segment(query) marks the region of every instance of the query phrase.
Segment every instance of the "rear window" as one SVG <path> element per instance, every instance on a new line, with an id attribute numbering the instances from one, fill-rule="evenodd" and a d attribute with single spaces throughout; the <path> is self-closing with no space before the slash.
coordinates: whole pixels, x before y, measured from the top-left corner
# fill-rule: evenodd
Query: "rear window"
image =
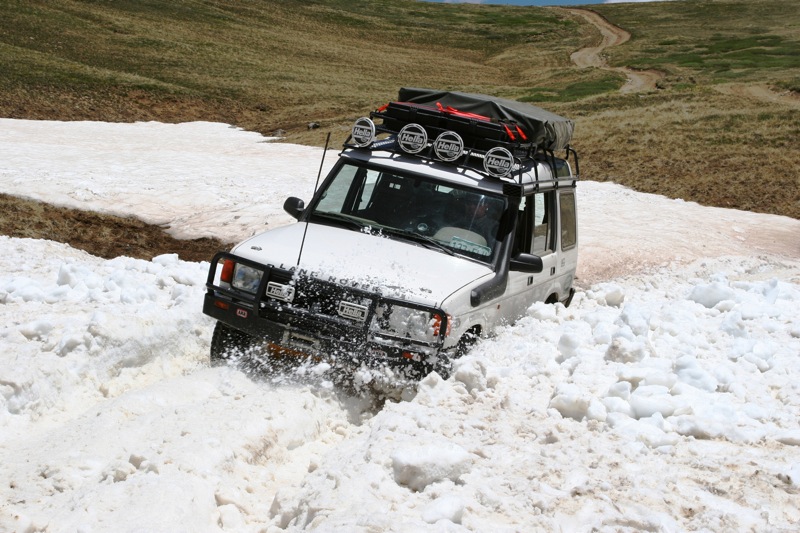
<path id="1" fill-rule="evenodd" d="M 561 246 L 562 250 L 566 250 L 575 246 L 577 241 L 576 220 L 576 211 L 575 196 L 574 192 L 567 192 L 560 195 L 561 240 Z"/>

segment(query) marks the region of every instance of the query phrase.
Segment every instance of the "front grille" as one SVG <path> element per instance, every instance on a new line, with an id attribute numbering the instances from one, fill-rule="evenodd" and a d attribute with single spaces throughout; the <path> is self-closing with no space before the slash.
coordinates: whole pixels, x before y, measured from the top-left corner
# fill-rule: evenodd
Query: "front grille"
<path id="1" fill-rule="evenodd" d="M 357 289 L 313 278 L 304 277 L 297 280 L 295 288 L 295 298 L 292 307 L 310 312 L 317 316 L 324 316 L 338 321 L 343 320 L 361 325 L 367 321 L 374 311 L 374 297 L 368 293 Z M 357 313 L 348 312 L 355 308 L 366 308 L 366 313 L 363 317 Z"/>
<path id="2" fill-rule="evenodd" d="M 294 288 L 292 301 L 287 301 L 267 296 L 266 303 L 261 310 L 261 317 L 296 330 L 305 331 L 321 338 L 350 342 L 365 342 L 369 324 L 375 311 L 376 295 L 353 287 L 344 286 L 331 281 L 325 281 L 305 275 L 297 275 L 293 272 L 273 268 L 269 273 L 269 281 Z"/>

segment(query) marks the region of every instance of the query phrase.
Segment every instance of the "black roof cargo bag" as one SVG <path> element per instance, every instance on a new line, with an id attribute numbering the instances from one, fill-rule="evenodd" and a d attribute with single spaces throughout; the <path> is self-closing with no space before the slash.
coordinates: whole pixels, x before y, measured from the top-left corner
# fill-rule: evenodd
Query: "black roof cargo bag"
<path id="1" fill-rule="evenodd" d="M 569 145 L 574 129 L 573 121 L 529 104 L 501 98 L 477 94 L 417 88 L 401 88 L 398 97 L 399 102 L 406 102 L 420 105 L 449 107 L 464 113 L 479 115 L 504 123 L 514 123 L 523 129 L 527 142 L 546 150 L 561 150 Z"/>

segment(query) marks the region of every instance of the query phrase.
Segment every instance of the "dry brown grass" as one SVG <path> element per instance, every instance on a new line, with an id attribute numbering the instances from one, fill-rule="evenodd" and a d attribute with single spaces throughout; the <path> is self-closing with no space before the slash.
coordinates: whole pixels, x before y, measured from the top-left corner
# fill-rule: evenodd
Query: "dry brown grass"
<path id="1" fill-rule="evenodd" d="M 0 194 L 0 234 L 20 238 L 46 239 L 69 244 L 74 247 L 104 258 L 124 256 L 148 260 L 161 254 L 176 253 L 182 259 L 188 261 L 209 261 L 218 250 L 229 249 L 230 245 L 211 238 L 180 240 L 170 237 L 161 227 L 146 224 L 136 219 L 58 207 L 27 199 Z"/>
<path id="2" fill-rule="evenodd" d="M 695 201 L 708 205 L 779 214 L 800 219 L 800 180 L 797 140 L 800 133 L 800 110 L 783 104 L 770 104 L 754 99 L 746 99 L 710 90 L 665 98 L 661 94 L 641 95 L 630 98 L 614 97 L 604 98 L 607 108 L 598 109 L 602 102 L 595 102 L 592 112 L 579 118 L 579 146 L 583 164 L 581 168 L 584 178 L 603 181 L 616 181 L 642 191 Z"/>

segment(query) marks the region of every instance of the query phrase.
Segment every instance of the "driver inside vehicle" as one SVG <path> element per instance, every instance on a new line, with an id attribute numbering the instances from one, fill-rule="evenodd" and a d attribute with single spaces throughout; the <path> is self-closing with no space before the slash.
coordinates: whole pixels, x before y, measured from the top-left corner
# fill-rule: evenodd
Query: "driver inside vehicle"
<path id="1" fill-rule="evenodd" d="M 459 223 L 460 227 L 479 234 L 486 239 L 487 243 L 492 246 L 496 238 L 497 232 L 499 225 L 499 217 L 500 213 L 496 212 L 497 207 L 491 199 L 483 195 L 471 193 L 467 193 L 461 201 L 461 219 Z"/>

